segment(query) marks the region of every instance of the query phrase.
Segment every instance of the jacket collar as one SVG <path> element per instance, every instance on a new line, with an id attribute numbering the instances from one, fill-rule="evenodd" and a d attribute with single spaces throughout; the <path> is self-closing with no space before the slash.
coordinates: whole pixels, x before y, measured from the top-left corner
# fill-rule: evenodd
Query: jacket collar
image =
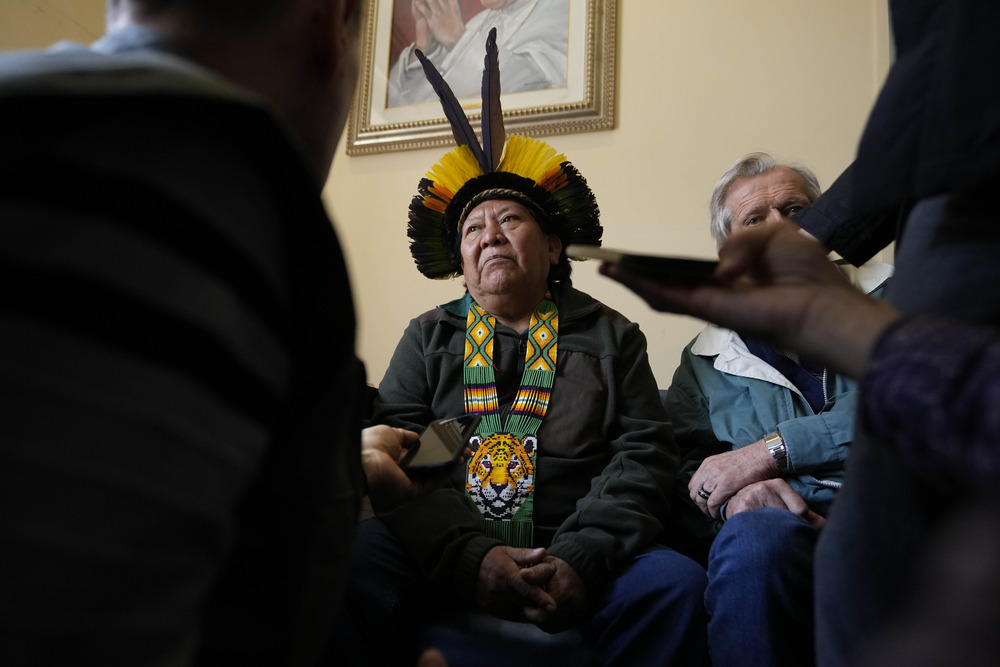
<path id="1" fill-rule="evenodd" d="M 136 26 L 128 26 L 108 34 L 90 46 L 69 42 L 61 42 L 43 51 L 23 51 L 0 55 L 0 97 L 13 97 L 17 95 L 122 95 L 161 94 L 184 95 L 259 105 L 258 98 L 215 73 L 183 57 L 168 39 L 155 31 Z"/>
<path id="2" fill-rule="evenodd" d="M 558 283 L 550 286 L 550 291 L 559 311 L 560 324 L 564 324 L 583 317 L 597 311 L 601 308 L 601 303 L 589 295 L 563 283 Z M 467 291 L 462 297 L 439 306 L 452 317 L 458 318 L 463 327 L 473 298 Z"/>
<path id="3" fill-rule="evenodd" d="M 173 42 L 165 35 L 157 31 L 137 25 L 126 25 L 107 34 L 90 46 L 91 50 L 110 55 L 139 51 L 153 51 L 159 53 L 171 53 L 180 55 L 180 51 Z"/>
<path id="4" fill-rule="evenodd" d="M 716 370 L 731 375 L 759 380 L 784 387 L 797 393 L 801 393 L 784 375 L 750 352 L 742 338 L 734 331 L 713 325 L 709 325 L 700 333 L 691 346 L 691 352 L 699 356 L 716 357 L 713 364 Z"/>
<path id="5" fill-rule="evenodd" d="M 734 331 L 709 324 L 697 337 L 691 346 L 691 352 L 699 356 L 715 357 L 714 367 L 721 372 L 736 376 L 760 380 L 787 388 L 797 393 L 801 393 L 785 376 L 750 352 L 742 338 Z M 869 294 L 882 286 L 892 274 L 893 266 L 879 262 L 870 262 L 857 268 L 847 264 L 842 265 L 837 261 L 838 266 L 853 284 Z"/>

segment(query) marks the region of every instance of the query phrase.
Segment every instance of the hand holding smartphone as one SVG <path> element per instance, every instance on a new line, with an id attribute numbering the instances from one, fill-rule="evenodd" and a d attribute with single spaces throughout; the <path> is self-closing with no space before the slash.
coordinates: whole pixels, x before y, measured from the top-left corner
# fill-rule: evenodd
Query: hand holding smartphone
<path id="1" fill-rule="evenodd" d="M 689 258 L 639 254 L 593 246 L 575 244 L 567 247 L 566 252 L 568 257 L 580 259 L 590 258 L 619 265 L 632 273 L 667 284 L 691 287 L 712 282 L 714 272 L 718 264 L 718 260 L 709 260 Z"/>
<path id="2" fill-rule="evenodd" d="M 414 476 L 439 474 L 451 468 L 456 464 L 469 440 L 475 432 L 481 418 L 480 415 L 464 415 L 459 417 L 437 420 L 430 424 L 400 462 L 402 468 L 407 475 Z"/>

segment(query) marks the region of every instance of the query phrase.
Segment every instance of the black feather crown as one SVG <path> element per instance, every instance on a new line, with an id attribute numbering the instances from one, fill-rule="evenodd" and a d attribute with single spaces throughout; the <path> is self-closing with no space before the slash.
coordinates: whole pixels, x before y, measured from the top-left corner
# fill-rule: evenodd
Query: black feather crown
<path id="1" fill-rule="evenodd" d="M 517 199 L 530 207 L 544 230 L 559 235 L 564 248 L 571 244 L 599 245 L 603 229 L 599 222 L 599 210 L 594 196 L 583 177 L 564 156 L 545 143 L 528 137 L 513 135 L 506 138 L 500 102 L 500 82 L 495 27 L 487 38 L 482 93 L 482 146 L 454 94 L 439 73 L 420 51 L 415 51 L 427 78 L 440 98 L 458 146 L 440 159 L 421 181 L 409 208 L 408 234 L 411 252 L 420 272 L 431 278 L 448 278 L 461 275 L 460 226 L 471 209 L 486 199 Z M 570 273 L 565 251 L 559 261 L 565 279 Z"/>

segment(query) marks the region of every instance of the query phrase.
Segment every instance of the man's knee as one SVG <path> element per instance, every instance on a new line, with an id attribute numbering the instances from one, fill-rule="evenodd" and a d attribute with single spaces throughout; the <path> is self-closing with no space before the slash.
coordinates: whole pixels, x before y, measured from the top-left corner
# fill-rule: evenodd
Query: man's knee
<path id="1" fill-rule="evenodd" d="M 657 549 L 641 554 L 619 577 L 614 588 L 619 596 L 635 598 L 654 598 L 663 603 L 700 606 L 703 599 L 707 581 L 706 571 L 697 562 L 671 549 Z"/>
<path id="2" fill-rule="evenodd" d="M 790 511 L 777 508 L 762 508 L 737 514 L 724 524 L 712 546 L 709 557 L 709 576 L 737 570 L 770 570 L 789 560 L 811 560 L 819 532 L 806 519 Z"/>

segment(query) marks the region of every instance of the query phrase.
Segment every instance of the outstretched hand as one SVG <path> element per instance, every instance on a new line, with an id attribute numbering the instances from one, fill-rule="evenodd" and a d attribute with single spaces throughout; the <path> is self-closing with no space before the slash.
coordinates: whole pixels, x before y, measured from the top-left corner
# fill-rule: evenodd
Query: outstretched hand
<path id="1" fill-rule="evenodd" d="M 362 429 L 362 464 L 367 480 L 369 497 L 373 509 L 376 513 L 389 511 L 401 505 L 441 486 L 450 476 L 452 468 L 447 468 L 438 475 L 422 476 L 418 479 L 409 477 L 398 464 L 409 448 L 419 439 L 417 434 L 409 430 L 380 425 Z M 470 454 L 467 448 L 460 459 L 464 461 Z"/>
<path id="2" fill-rule="evenodd" d="M 633 290 L 656 310 L 692 315 L 799 352 L 854 377 L 859 377 L 879 335 L 899 314 L 887 303 L 871 299 L 852 286 L 826 255 L 825 249 L 791 222 L 773 222 L 729 237 L 720 248 L 720 262 L 715 274 L 716 283 L 691 288 L 667 284 L 634 274 L 618 265 L 603 264 L 599 271 Z"/>

